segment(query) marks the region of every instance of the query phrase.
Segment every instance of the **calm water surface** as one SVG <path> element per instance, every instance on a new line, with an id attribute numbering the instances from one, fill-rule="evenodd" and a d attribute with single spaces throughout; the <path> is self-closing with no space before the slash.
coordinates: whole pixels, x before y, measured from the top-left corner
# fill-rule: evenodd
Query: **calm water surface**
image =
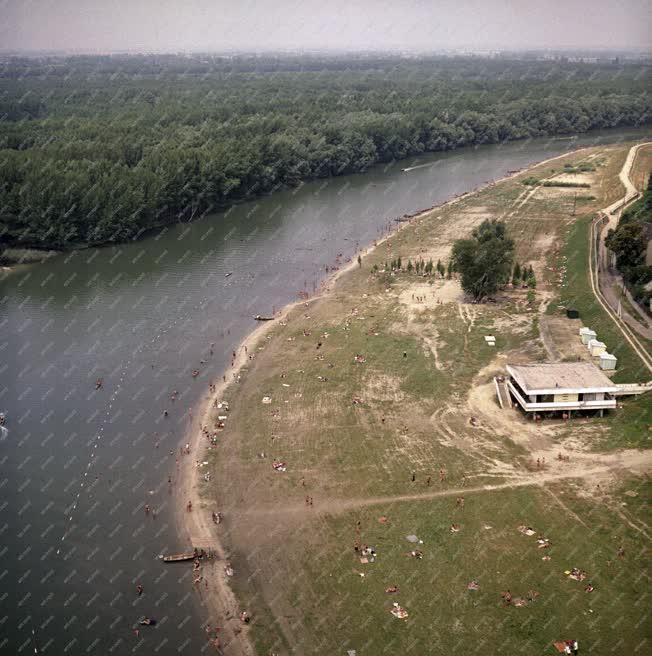
<path id="1" fill-rule="evenodd" d="M 297 298 L 297 291 L 313 291 L 340 253 L 346 258 L 382 234 L 394 217 L 439 203 L 515 169 L 577 147 L 646 136 L 648 132 L 634 130 L 586 135 L 578 139 L 538 140 L 438 154 L 376 168 L 365 174 L 313 182 L 186 225 L 176 225 L 139 242 L 63 255 L 37 266 L 20 269 L 0 280 L 0 411 L 7 412 L 7 431 L 0 439 L 0 654 L 33 654 L 35 644 L 46 654 L 202 654 L 207 644 L 200 624 L 210 618 L 192 588 L 189 566 L 164 566 L 157 555 L 189 546 L 183 536 L 177 535 L 167 479 L 175 476 L 175 456 L 188 419 L 188 410 L 206 392 L 209 378 L 220 378 L 236 345 L 255 327 L 252 314 L 266 314 Z M 154 616 L 160 623 L 135 635 L 131 628 L 141 615 Z M 158 512 L 155 518 L 145 516 L 145 503 Z M 143 583 L 146 593 L 137 598 L 136 584 Z M 171 391 L 178 390 L 179 400 L 170 401 Z M 103 388 L 94 389 L 98 378 L 103 378 Z M 406 174 L 401 168 L 419 166 Z"/>

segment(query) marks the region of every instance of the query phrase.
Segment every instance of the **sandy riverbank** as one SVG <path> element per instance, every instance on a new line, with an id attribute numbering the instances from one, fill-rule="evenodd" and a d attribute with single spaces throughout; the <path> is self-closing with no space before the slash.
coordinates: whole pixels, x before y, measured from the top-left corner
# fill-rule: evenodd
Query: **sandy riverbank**
<path id="1" fill-rule="evenodd" d="M 358 254 L 364 257 L 398 233 L 403 227 L 420 219 L 430 212 L 465 200 L 482 190 L 518 176 L 526 175 L 532 168 L 567 156 L 572 153 L 564 154 L 531 164 L 528 168 L 478 187 L 467 193 L 422 211 L 405 222 L 397 223 L 391 231 L 372 245 L 355 253 L 349 262 L 324 280 L 318 293 L 307 301 L 299 300 L 284 307 L 274 321 L 262 323 L 242 341 L 237 349 L 234 364 L 225 372 L 226 382 L 221 377 L 214 393 L 208 394 L 194 411 L 184 443 L 190 443 L 191 455 L 180 460 L 175 509 L 181 537 L 189 545 L 212 548 L 218 557 L 218 561 L 204 565 L 201 572 L 205 579 L 205 587 L 199 589 L 207 611 L 211 627 L 219 626 L 224 653 L 230 655 L 248 655 L 256 653 L 248 635 L 247 628 L 238 618 L 241 609 L 224 572 L 225 551 L 219 537 L 219 527 L 212 522 L 211 512 L 220 509 L 216 506 L 202 508 L 202 500 L 199 496 L 200 477 L 204 472 L 195 465 L 196 461 L 203 461 L 210 445 L 204 436 L 200 427 L 210 425 L 214 400 L 232 401 L 229 397 L 237 393 L 237 378 L 262 340 L 298 306 L 307 306 L 333 292 L 336 281 L 357 266 L 356 258 Z M 186 512 L 186 503 L 192 500 L 193 512 Z M 584 148 L 572 152 L 580 153 Z"/>

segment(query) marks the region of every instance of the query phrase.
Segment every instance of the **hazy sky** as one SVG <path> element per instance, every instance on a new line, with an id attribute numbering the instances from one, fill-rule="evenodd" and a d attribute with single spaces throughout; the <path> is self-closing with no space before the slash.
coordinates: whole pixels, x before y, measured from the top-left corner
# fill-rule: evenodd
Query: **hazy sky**
<path id="1" fill-rule="evenodd" d="M 448 48 L 543 48 L 547 47 L 608 48 L 647 48 L 650 44 L 652 0 L 267 0 L 0 0 L 0 49 L 111 51 L 135 50 L 140 51 L 190 50 L 217 51 L 232 49 L 401 49 L 434 50 Z"/>

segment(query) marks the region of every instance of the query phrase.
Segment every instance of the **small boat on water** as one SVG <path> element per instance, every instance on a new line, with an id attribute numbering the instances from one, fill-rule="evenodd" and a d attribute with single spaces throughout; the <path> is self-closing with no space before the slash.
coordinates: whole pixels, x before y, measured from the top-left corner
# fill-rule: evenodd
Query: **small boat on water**
<path id="1" fill-rule="evenodd" d="M 273 316 L 269 316 L 255 315 L 253 318 L 258 321 L 270 321 L 274 319 L 274 317 Z"/>
<path id="2" fill-rule="evenodd" d="M 140 618 L 138 623 L 141 625 L 152 626 L 156 625 L 156 620 L 152 618 L 144 616 Z"/>
<path id="3" fill-rule="evenodd" d="M 229 272 L 225 274 L 225 278 L 227 278 L 231 276 L 232 274 L 232 272 Z"/>
<path id="4" fill-rule="evenodd" d="M 6 414 L 4 412 L 0 412 L 0 426 L 4 426 L 6 418 Z"/>

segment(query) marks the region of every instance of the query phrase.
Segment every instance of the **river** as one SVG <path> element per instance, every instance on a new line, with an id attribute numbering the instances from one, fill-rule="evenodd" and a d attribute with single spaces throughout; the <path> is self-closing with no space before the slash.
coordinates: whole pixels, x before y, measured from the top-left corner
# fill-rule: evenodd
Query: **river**
<path id="1" fill-rule="evenodd" d="M 189 546 L 177 533 L 170 499 L 175 493 L 176 458 L 192 407 L 229 365 L 233 349 L 256 324 L 251 315 L 269 313 L 296 299 L 299 291 L 313 292 L 341 253 L 343 261 L 384 233 L 395 217 L 437 204 L 513 170 L 577 147 L 649 136 L 649 130 L 625 130 L 589 134 L 578 138 L 535 140 L 430 155 L 374 168 L 365 174 L 316 181 L 251 202 L 189 224 L 170 226 L 138 242 L 63 254 L 41 264 L 17 269 L 0 279 L 0 410 L 7 413 L 6 430 L 0 438 L 0 654 L 32 653 L 35 645 L 46 654 L 197 654 L 207 644 L 200 624 L 209 617 L 192 585 L 190 566 L 163 564 L 157 556 Z M 134 633 L 133 626 L 141 614 L 155 617 L 159 624 Z M 141 597 L 135 592 L 138 582 L 145 587 Z"/>

